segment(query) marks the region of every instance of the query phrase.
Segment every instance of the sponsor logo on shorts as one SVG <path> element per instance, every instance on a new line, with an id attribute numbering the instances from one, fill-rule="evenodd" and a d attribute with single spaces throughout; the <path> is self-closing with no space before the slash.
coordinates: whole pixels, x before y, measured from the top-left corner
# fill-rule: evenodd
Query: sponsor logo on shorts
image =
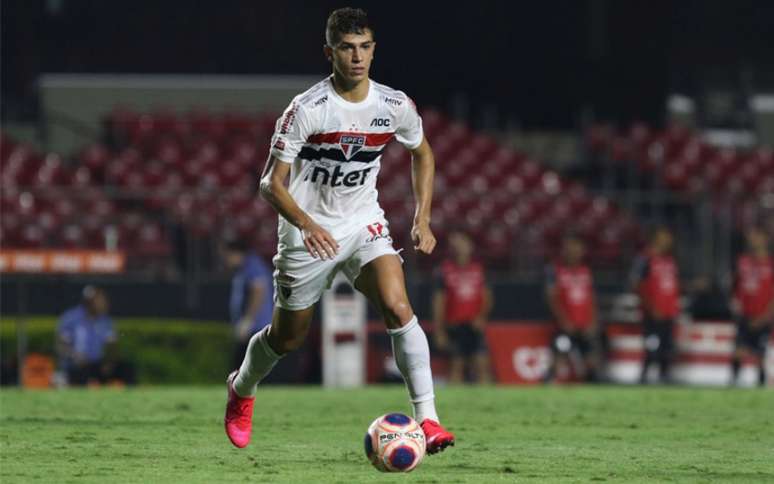
<path id="1" fill-rule="evenodd" d="M 379 239 L 384 239 L 391 240 L 391 239 L 383 224 L 377 222 L 367 225 L 366 227 L 369 232 L 370 236 L 366 240 L 366 242 L 373 242 Z"/>

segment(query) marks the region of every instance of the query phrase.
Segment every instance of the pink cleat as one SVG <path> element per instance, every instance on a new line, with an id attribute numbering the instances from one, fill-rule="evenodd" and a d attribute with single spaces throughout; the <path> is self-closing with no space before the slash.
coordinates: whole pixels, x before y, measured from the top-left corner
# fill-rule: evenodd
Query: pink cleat
<path id="1" fill-rule="evenodd" d="M 224 421 L 226 433 L 233 445 L 239 448 L 244 448 L 249 444 L 251 435 L 253 408 L 255 397 L 241 397 L 237 395 L 233 388 L 233 382 L 239 371 L 234 371 L 227 377 L 228 395 L 228 399 Z"/>
<path id="2" fill-rule="evenodd" d="M 455 442 L 455 436 L 442 427 L 438 422 L 430 419 L 426 419 L 422 421 L 421 426 L 425 434 L 426 440 L 426 453 L 433 454 L 442 451 L 449 446 L 453 446 Z"/>

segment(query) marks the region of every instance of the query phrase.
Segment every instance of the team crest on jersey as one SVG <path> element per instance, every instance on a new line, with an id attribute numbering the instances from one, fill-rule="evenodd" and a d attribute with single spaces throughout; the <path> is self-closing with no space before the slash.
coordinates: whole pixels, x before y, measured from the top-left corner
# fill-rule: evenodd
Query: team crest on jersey
<path id="1" fill-rule="evenodd" d="M 339 144 L 343 153 L 344 153 L 346 159 L 349 159 L 357 153 L 365 144 L 365 139 L 366 139 L 364 135 L 342 135 L 340 138 Z"/>

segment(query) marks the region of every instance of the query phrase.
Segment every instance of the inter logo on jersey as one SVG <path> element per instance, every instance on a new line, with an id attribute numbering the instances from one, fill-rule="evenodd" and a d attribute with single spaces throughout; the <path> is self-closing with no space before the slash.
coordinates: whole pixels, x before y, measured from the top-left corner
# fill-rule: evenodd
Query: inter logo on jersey
<path id="1" fill-rule="evenodd" d="M 349 159 L 357 153 L 365 144 L 366 138 L 362 135 L 341 135 L 339 142 L 341 149 L 344 154 L 346 159 Z"/>

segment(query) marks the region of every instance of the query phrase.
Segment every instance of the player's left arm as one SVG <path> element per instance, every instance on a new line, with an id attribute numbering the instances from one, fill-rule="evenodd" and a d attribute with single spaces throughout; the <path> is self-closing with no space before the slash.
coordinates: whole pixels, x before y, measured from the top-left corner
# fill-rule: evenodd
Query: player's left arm
<path id="1" fill-rule="evenodd" d="M 251 337 L 250 331 L 252 328 L 256 317 L 262 305 L 267 288 L 266 283 L 261 280 L 255 280 L 250 283 L 249 290 L 248 303 L 243 315 L 238 322 L 236 330 L 237 336 L 240 340 L 245 341 Z"/>
<path id="2" fill-rule="evenodd" d="M 762 314 L 751 321 L 751 325 L 756 327 L 761 326 L 774 324 L 774 298 L 769 303 L 766 309 Z"/>
<path id="3" fill-rule="evenodd" d="M 435 161 L 432 149 L 424 136 L 419 146 L 411 150 L 412 158 L 412 186 L 416 203 L 413 225 L 411 232 L 415 250 L 427 254 L 431 254 L 436 245 L 436 240 L 430 227 Z"/>

